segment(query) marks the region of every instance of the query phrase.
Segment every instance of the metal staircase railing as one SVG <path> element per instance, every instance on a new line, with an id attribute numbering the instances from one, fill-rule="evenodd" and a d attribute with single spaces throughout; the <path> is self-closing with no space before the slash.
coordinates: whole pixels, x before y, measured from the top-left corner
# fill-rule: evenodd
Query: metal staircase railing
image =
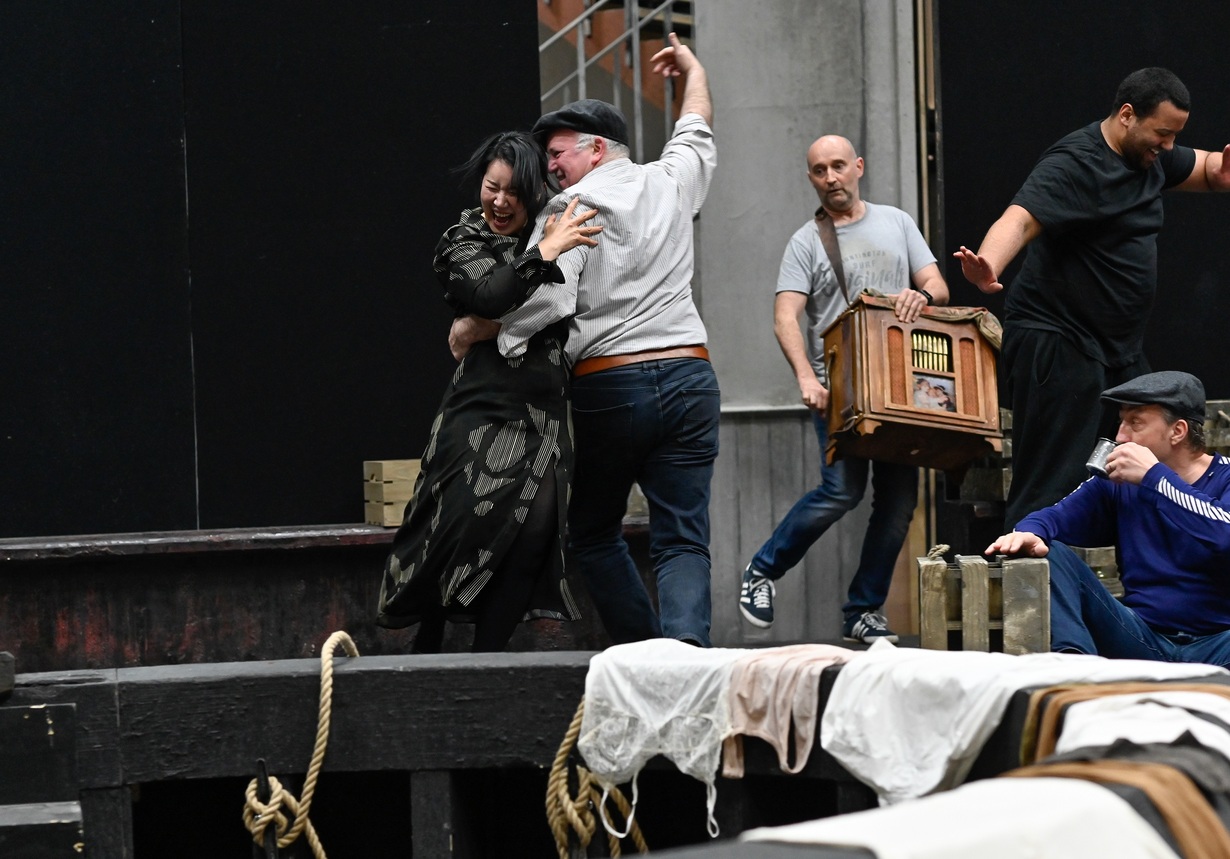
<path id="1" fill-rule="evenodd" d="M 667 0 L 644 12 L 638 3 L 622 3 L 625 16 L 625 30 L 592 55 L 587 55 L 586 36 L 595 14 L 603 9 L 612 10 L 620 4 L 620 0 L 594 0 L 587 9 L 544 41 L 539 48 L 540 56 L 556 43 L 574 33 L 576 60 L 575 68 L 547 88 L 545 81 L 540 103 L 545 106 L 549 100 L 575 83 L 576 99 L 587 98 L 587 71 L 611 53 L 614 64 L 613 104 L 628 116 L 628 111 L 624 110 L 621 82 L 624 68 L 628 68 L 632 78 L 631 89 L 630 146 L 634 159 L 640 163 L 644 160 L 644 126 L 646 110 L 644 102 L 641 44 L 647 27 L 657 30 L 657 23 L 661 23 L 661 33 L 671 33 L 676 23 L 675 9 L 687 5 L 676 0 Z M 668 78 L 664 81 L 665 93 L 663 108 L 665 136 L 669 136 L 674 123 L 673 110 L 674 93 L 673 80 Z M 690 29 L 690 15 L 686 19 Z"/>

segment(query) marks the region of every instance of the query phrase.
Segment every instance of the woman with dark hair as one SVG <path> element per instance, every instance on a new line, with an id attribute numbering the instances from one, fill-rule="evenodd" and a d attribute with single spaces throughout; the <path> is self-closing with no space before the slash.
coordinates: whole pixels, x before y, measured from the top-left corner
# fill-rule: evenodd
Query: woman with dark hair
<path id="1" fill-rule="evenodd" d="M 475 622 L 473 652 L 503 650 L 520 620 L 532 618 L 576 619 L 578 612 L 563 575 L 563 535 L 573 459 L 569 410 L 569 376 L 563 350 L 569 326 L 565 319 L 539 331 L 521 357 L 503 358 L 494 339 L 477 345 L 460 361 L 433 422 L 418 481 L 382 576 L 377 623 L 392 629 L 420 623 L 413 652 L 439 652 L 446 620 Z M 574 215 L 575 200 L 558 219 L 551 216 L 536 247 L 524 247 L 547 197 L 545 152 L 527 133 L 505 132 L 489 137 L 459 170 L 479 192 L 479 207 L 463 211 L 459 222 L 444 233 L 436 249 L 434 270 L 455 313 L 497 318 L 518 306 L 533 292 L 564 281 L 555 259 L 577 245 L 595 245 L 600 227 L 586 223 L 596 212 Z"/>

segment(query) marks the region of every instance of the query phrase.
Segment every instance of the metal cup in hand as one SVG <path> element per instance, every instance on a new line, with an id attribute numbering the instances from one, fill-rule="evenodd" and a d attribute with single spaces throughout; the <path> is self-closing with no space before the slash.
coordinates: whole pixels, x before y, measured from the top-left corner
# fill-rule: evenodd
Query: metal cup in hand
<path id="1" fill-rule="evenodd" d="M 1090 473 L 1102 477 L 1107 477 L 1106 464 L 1107 458 L 1117 445 L 1113 440 L 1105 438 L 1099 438 L 1085 466 Z"/>

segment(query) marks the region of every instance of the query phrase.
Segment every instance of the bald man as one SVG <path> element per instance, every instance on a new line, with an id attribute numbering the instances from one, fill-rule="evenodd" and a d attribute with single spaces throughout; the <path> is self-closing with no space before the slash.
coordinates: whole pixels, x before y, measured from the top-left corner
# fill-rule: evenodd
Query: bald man
<path id="1" fill-rule="evenodd" d="M 933 255 L 910 216 L 897 208 L 862 201 L 858 188 L 865 164 L 848 139 L 830 134 L 815 141 L 807 151 L 807 177 L 821 200 L 814 218 L 792 235 L 784 254 L 777 281 L 774 314 L 775 336 L 798 382 L 801 400 L 811 411 L 822 455 L 826 447 L 829 388 L 822 333 L 865 288 L 897 295 L 896 316 L 904 322 L 913 322 L 927 304 L 945 305 L 950 294 Z M 859 562 L 843 611 L 842 635 L 846 640 L 868 643 L 878 638 L 897 641 L 881 612 L 916 503 L 918 477 L 917 468 L 848 457 L 822 468 L 820 484 L 796 503 L 744 570 L 738 605 L 746 621 L 763 628 L 772 625 L 775 581 L 796 565 L 826 530 L 862 500 L 870 474 L 874 503 Z M 819 220 L 824 216 L 834 224 L 846 281 L 846 293 L 841 289 L 820 237 Z M 806 310 L 806 328 L 800 327 L 800 315 Z"/>

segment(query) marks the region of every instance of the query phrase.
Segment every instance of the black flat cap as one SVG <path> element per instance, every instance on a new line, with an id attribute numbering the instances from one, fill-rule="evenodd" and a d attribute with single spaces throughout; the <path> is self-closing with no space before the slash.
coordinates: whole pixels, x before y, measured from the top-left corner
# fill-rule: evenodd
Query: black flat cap
<path id="1" fill-rule="evenodd" d="M 1203 423 L 1206 417 L 1206 403 L 1204 385 L 1193 375 L 1178 371 L 1161 371 L 1144 375 L 1104 391 L 1101 395 L 1101 400 L 1128 405 L 1159 405 L 1168 409 L 1176 415 L 1189 421 Z"/>
<path id="2" fill-rule="evenodd" d="M 620 144 L 628 144 L 628 136 L 626 120 L 620 111 L 604 101 L 593 99 L 583 99 L 566 105 L 558 110 L 543 115 L 533 126 L 532 133 L 544 147 L 551 132 L 558 129 L 570 129 L 582 133 L 592 134 Z"/>

